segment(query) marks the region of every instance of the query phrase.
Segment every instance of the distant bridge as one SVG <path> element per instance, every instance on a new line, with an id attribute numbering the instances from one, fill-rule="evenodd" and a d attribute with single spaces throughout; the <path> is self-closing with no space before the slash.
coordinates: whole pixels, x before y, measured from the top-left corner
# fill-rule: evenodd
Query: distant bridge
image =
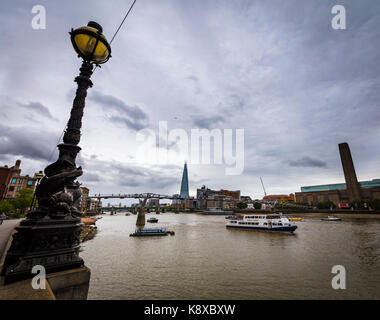
<path id="1" fill-rule="evenodd" d="M 164 199 L 179 200 L 183 200 L 187 199 L 176 195 L 165 195 L 150 193 L 136 193 L 132 194 L 100 194 L 90 195 L 86 197 L 88 198 L 99 199 L 123 199 L 127 198 L 138 199 Z"/>

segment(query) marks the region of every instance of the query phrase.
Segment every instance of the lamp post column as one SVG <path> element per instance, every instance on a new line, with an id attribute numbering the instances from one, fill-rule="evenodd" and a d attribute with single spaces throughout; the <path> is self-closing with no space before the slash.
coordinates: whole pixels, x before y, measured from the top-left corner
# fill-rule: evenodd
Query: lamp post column
<path id="1" fill-rule="evenodd" d="M 90 62 L 83 61 L 82 65 L 80 69 L 80 75 L 74 79 L 76 83 L 77 81 L 78 86 L 72 108 L 70 118 L 68 124 L 67 129 L 64 135 L 63 140 L 65 144 L 76 145 L 80 142 L 80 131 L 82 124 L 83 111 L 85 106 L 85 99 L 87 95 L 87 91 L 90 86 L 91 88 L 93 84 L 90 78 L 92 74 L 93 66 Z"/>
<path id="2" fill-rule="evenodd" d="M 16 229 L 18 232 L 14 234 L 11 246 L 7 253 L 2 272 L 5 284 L 34 276 L 31 272 L 34 265 L 43 265 L 48 273 L 84 266 L 84 262 L 79 256 L 79 250 L 81 226 L 79 203 L 81 195 L 80 184 L 75 179 L 83 174 L 82 167 L 76 167 L 75 159 L 81 149 L 78 145 L 80 140 L 82 121 L 88 88 L 92 86 L 91 78 L 93 67 L 91 63 L 84 61 L 80 69 L 80 75 L 74 78 L 78 85 L 69 120 L 63 139 L 63 143 L 58 145 L 59 156 L 57 161 L 47 166 L 44 171 L 45 175 L 36 188 L 36 197 L 38 201 L 38 207 L 28 212 L 27 217 Z"/>
<path id="3" fill-rule="evenodd" d="M 5 284 L 32 277 L 31 269 L 36 265 L 43 265 L 47 273 L 80 267 L 85 264 L 79 256 L 79 249 L 81 228 L 80 209 L 79 209 L 81 194 L 80 183 L 74 180 L 83 174 L 82 168 L 76 166 L 76 157 L 81 149 L 78 145 L 80 141 L 83 115 L 88 88 L 92 87 L 91 77 L 93 70 L 93 64 L 101 64 L 107 62 L 111 55 L 111 48 L 102 32 L 102 26 L 91 20 L 87 25 L 71 31 L 71 41 L 76 52 L 83 60 L 79 75 L 75 79 L 77 86 L 76 94 L 71 111 L 69 120 L 63 138 L 63 143 L 58 145 L 59 153 L 58 160 L 45 168 L 43 177 L 36 188 L 35 195 L 38 201 L 38 207 L 29 211 L 26 219 L 21 222 L 19 226 L 15 228 L 17 232 L 13 235 L 13 241 L 7 253 L 1 273 L 4 277 Z"/>
<path id="4" fill-rule="evenodd" d="M 45 175 L 36 190 L 36 194 L 39 205 L 38 209 L 30 212 L 28 216 L 31 218 L 41 218 L 47 215 L 52 218 L 63 218 L 69 215 L 75 217 L 80 215 L 78 204 L 81 193 L 78 182 L 74 182 L 75 179 L 83 174 L 82 167 L 76 167 L 76 157 L 81 149 L 78 145 L 80 141 L 82 121 L 87 93 L 88 88 L 93 86 L 90 78 L 92 74 L 93 66 L 90 62 L 84 61 L 80 69 L 80 75 L 74 78 L 78 85 L 70 116 L 67 127 L 64 134 L 63 143 L 58 145 L 59 153 L 58 160 L 45 168 Z"/>

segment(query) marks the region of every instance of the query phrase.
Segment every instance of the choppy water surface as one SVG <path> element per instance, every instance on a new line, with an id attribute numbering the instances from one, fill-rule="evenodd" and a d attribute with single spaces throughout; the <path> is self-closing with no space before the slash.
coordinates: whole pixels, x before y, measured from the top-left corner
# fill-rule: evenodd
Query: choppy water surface
<path id="1" fill-rule="evenodd" d="M 163 226 L 175 231 L 175 236 L 155 237 L 128 237 L 135 230 L 136 215 L 105 215 L 97 222 L 98 232 L 95 238 L 83 244 L 81 255 L 92 272 L 89 294 L 89 299 L 380 299 L 380 219 L 345 219 L 340 222 L 326 222 L 310 218 L 302 222 L 297 222 L 298 228 L 294 234 L 272 233 L 226 229 L 224 216 L 205 216 L 197 214 L 179 214 L 165 213 L 160 215 L 148 214 L 147 218 L 154 216 L 160 219 L 158 224 L 146 224 L 152 227 Z M 333 265 L 343 265 L 346 269 L 347 275 L 346 290 L 333 290 L 331 284 L 332 275 L 331 270 Z"/>

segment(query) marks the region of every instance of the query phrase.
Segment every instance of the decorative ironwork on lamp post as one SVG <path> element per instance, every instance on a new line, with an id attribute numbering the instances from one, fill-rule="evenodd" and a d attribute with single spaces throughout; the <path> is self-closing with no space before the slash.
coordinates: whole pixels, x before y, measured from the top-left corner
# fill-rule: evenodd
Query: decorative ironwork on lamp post
<path id="1" fill-rule="evenodd" d="M 41 265 L 45 267 L 47 273 L 59 271 L 83 266 L 84 262 L 79 256 L 80 230 L 81 223 L 79 205 L 81 194 L 80 184 L 75 179 L 83 174 L 82 168 L 76 166 L 76 157 L 81 149 L 78 145 L 80 140 L 83 113 L 88 88 L 92 87 L 91 77 L 94 64 L 98 65 L 107 62 L 111 55 L 111 48 L 102 32 L 102 28 L 98 23 L 91 21 L 86 25 L 70 32 L 72 44 L 79 57 L 83 59 L 79 75 L 75 79 L 77 86 L 76 94 L 71 111 L 70 118 L 65 131 L 62 144 L 58 144 L 59 156 L 57 161 L 47 166 L 44 171 L 44 176 L 36 188 L 35 195 L 38 201 L 38 207 L 29 211 L 26 219 L 22 221 L 16 229 L 11 246 L 7 253 L 2 272 L 5 284 L 31 277 L 31 271 L 34 265 Z"/>

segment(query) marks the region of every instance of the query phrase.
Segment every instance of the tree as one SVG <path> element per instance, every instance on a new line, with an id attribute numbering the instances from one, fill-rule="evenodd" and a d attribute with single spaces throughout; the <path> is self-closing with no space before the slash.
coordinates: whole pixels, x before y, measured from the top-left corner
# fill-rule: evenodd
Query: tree
<path id="1" fill-rule="evenodd" d="M 349 203 L 350 207 L 353 207 L 355 209 L 364 209 L 364 203 L 366 203 L 362 200 L 355 200 Z M 367 204 L 368 206 L 368 203 Z"/>
<path id="2" fill-rule="evenodd" d="M 3 213 L 8 213 L 14 209 L 13 205 L 7 200 L 1 200 L 0 203 L 0 213 L 5 212 Z"/>
<path id="3" fill-rule="evenodd" d="M 239 202 L 237 205 L 238 208 L 242 210 L 242 209 L 246 209 L 248 205 L 247 204 L 243 202 Z"/>
<path id="4" fill-rule="evenodd" d="M 335 204 L 332 201 L 328 200 L 326 201 L 325 201 L 317 203 L 317 208 L 320 209 L 326 209 L 335 208 Z"/>
<path id="5" fill-rule="evenodd" d="M 15 209 L 19 209 L 22 213 L 23 212 L 28 208 L 32 205 L 31 204 L 33 197 L 34 193 L 33 189 L 28 188 L 24 188 L 20 190 L 17 195 L 13 200 L 12 198 L 12 203 Z"/>
<path id="6" fill-rule="evenodd" d="M 259 202 L 255 202 L 254 204 L 254 208 L 258 210 L 260 210 L 262 206 L 263 205 Z"/>
<path id="7" fill-rule="evenodd" d="M 372 209 L 379 210 L 380 210 L 380 199 L 373 199 L 369 201 L 369 205 Z"/>

